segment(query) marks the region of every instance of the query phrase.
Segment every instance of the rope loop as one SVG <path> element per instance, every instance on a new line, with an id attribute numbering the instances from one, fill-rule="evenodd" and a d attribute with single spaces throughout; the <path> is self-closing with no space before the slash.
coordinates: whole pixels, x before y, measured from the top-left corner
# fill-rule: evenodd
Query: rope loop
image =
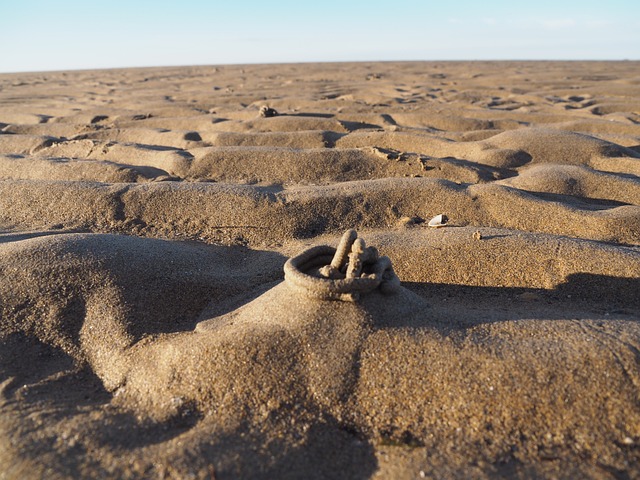
<path id="1" fill-rule="evenodd" d="M 400 288 L 400 281 L 393 270 L 389 257 L 379 255 L 376 247 L 366 247 L 364 240 L 357 237 L 356 231 L 351 229 L 345 232 L 337 248 L 322 246 L 313 247 L 290 259 L 284 265 L 285 280 L 288 285 L 309 295 L 320 299 L 329 300 L 356 301 L 362 295 L 379 288 L 382 294 L 392 294 Z"/>

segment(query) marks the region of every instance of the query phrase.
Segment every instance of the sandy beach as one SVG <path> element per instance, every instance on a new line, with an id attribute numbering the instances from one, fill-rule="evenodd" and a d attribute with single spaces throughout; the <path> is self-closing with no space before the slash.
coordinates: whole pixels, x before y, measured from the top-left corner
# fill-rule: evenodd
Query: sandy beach
<path id="1" fill-rule="evenodd" d="M 318 478 L 370 479 L 461 478 L 640 478 L 640 62 L 536 62 L 396 62 L 213 66 L 0 74 L 0 479 L 142 478 L 149 479 Z M 358 231 L 336 269 L 340 238 L 349 228 Z M 299 255 L 322 244 L 333 248 L 305 263 Z M 437 214 L 446 216 L 439 229 L 428 224 Z M 362 291 L 330 290 L 366 284 Z"/>

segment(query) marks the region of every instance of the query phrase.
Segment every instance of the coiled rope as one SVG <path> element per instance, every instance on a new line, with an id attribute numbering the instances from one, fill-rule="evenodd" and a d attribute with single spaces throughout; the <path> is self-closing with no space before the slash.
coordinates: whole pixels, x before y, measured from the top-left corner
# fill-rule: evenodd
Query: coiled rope
<path id="1" fill-rule="evenodd" d="M 357 237 L 356 231 L 351 229 L 345 232 L 337 248 L 326 246 L 313 247 L 290 259 L 284 265 L 285 280 L 291 287 L 313 297 L 326 300 L 356 301 L 360 296 L 378 288 L 382 294 L 392 294 L 400 288 L 400 281 L 393 270 L 391 260 L 385 256 L 379 256 L 376 247 L 366 247 L 364 240 Z"/>

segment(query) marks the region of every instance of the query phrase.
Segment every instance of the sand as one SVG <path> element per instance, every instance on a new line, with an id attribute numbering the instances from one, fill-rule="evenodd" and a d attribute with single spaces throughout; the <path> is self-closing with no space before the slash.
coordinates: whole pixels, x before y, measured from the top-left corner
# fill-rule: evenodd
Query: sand
<path id="1" fill-rule="evenodd" d="M 640 472 L 640 66 L 639 62 L 428 62 L 227 66 L 0 74 L 0 478 L 216 478 L 639 478 Z M 402 286 L 388 293 L 381 286 L 350 300 L 319 298 L 283 279 L 285 261 L 316 245 L 336 246 L 344 230 L 351 229 L 390 260 Z M 429 228 L 427 222 L 438 213 L 449 217 L 445 228 Z M 276 110 L 278 116 L 260 114 L 262 106 Z"/>

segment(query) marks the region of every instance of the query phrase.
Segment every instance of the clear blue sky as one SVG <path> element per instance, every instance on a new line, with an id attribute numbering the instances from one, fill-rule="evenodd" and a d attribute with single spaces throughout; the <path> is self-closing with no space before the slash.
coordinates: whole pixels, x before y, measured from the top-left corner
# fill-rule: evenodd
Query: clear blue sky
<path id="1" fill-rule="evenodd" d="M 341 0 L 294 1 L 282 0 L 181 0 L 170 1 L 156 0 L 0 0 L 0 72 L 32 71 L 143 66 L 249 63 L 381 60 L 565 59 L 640 59 L 640 0 L 476 0 Z"/>

